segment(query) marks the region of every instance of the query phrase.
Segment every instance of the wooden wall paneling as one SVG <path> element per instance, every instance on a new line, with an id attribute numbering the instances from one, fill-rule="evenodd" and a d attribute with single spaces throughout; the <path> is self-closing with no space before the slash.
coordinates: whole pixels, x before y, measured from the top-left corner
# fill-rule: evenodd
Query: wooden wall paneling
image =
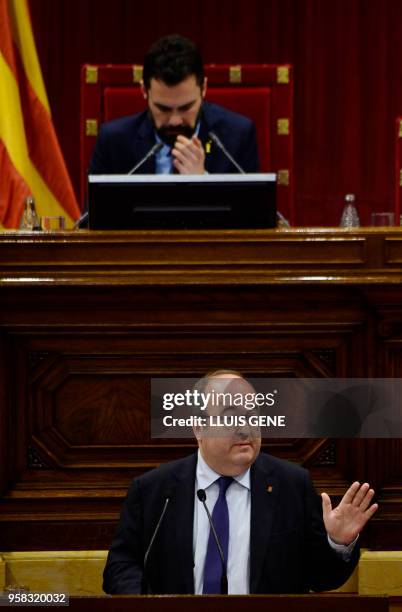
<path id="1" fill-rule="evenodd" d="M 109 543 L 125 491 L 132 477 L 161 462 L 187 454 L 196 448 L 192 442 L 149 439 L 147 398 L 150 376 L 201 375 L 212 367 L 233 367 L 250 376 L 347 377 L 387 372 L 391 362 L 386 347 L 396 340 L 377 335 L 378 325 L 391 318 L 396 329 L 402 294 L 394 265 L 384 266 L 384 233 L 363 232 L 338 234 L 300 233 L 245 235 L 242 243 L 233 243 L 233 235 L 211 234 L 189 250 L 186 240 L 163 236 L 164 246 L 151 264 L 147 258 L 158 237 L 88 234 L 63 238 L 43 235 L 40 242 L 27 236 L 23 239 L 25 260 L 21 261 L 19 235 L 0 237 L 4 271 L 0 276 L 0 320 L 7 342 L 10 393 L 8 405 L 3 392 L 1 407 L 12 427 L 7 461 L 14 466 L 11 481 L 1 499 L 0 533 L 3 549 L 68 548 L 104 548 Z M 366 479 L 376 484 L 383 508 L 362 541 L 367 545 L 390 547 L 401 540 L 394 528 L 401 524 L 400 440 L 285 440 L 264 440 L 264 450 L 310 467 L 317 488 L 339 497 L 352 479 Z M 333 259 L 324 254 L 329 242 Z"/>

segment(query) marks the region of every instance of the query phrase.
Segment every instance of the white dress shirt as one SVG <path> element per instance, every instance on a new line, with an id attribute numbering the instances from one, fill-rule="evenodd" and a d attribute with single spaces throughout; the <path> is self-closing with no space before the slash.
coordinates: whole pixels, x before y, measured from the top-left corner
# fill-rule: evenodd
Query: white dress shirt
<path id="1" fill-rule="evenodd" d="M 250 468 L 242 474 L 234 477 L 234 481 L 227 489 L 226 497 L 229 514 L 229 536 L 227 569 L 229 594 L 249 594 L 250 553 L 250 506 L 251 502 L 250 489 Z M 205 509 L 197 496 L 197 489 L 204 489 L 206 493 L 206 503 L 211 515 L 219 494 L 219 486 L 216 481 L 221 475 L 212 470 L 204 460 L 199 450 L 198 454 L 195 487 L 193 541 L 195 594 L 202 594 L 203 590 L 204 568 L 210 529 L 208 518 Z"/>

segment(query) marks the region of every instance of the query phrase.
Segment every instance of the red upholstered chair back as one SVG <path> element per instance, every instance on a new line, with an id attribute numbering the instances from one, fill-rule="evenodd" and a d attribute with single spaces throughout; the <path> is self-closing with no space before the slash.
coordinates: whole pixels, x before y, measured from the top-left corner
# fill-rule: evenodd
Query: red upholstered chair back
<path id="1" fill-rule="evenodd" d="M 294 219 L 293 192 L 294 188 L 293 165 L 293 87 L 291 66 L 258 65 L 229 66 L 225 65 L 207 65 L 205 68 L 208 79 L 208 85 L 206 99 L 247 116 L 253 120 L 256 126 L 262 172 L 272 171 L 278 173 L 278 208 L 292 223 Z M 136 113 L 145 109 L 145 103 L 139 85 L 142 73 L 142 67 L 129 65 L 85 65 L 82 71 L 81 94 L 81 194 L 83 199 L 85 191 L 86 173 L 100 123 L 122 116 Z"/>

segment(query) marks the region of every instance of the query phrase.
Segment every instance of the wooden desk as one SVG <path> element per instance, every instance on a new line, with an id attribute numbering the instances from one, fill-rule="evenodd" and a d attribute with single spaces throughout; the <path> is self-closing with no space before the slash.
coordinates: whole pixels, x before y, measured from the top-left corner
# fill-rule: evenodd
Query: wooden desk
<path id="1" fill-rule="evenodd" d="M 143 612 L 187 612 L 189 608 L 197 612 L 214 610 L 236 612 L 246 609 L 255 612 L 312 612 L 345 612 L 351 610 L 355 612 L 387 612 L 389 608 L 387 597 L 370 597 L 347 595 L 314 595 L 284 596 L 286 595 L 272 596 L 255 595 L 244 596 L 166 596 L 95 598 L 71 598 L 69 609 L 79 612 L 87 610 L 90 606 L 95 612 L 128 612 L 134 609 L 139 609 Z"/>
<path id="2" fill-rule="evenodd" d="M 182 595 L 156 596 L 70 597 L 68 609 L 77 612 L 85 612 L 89 609 L 99 612 L 129 612 L 134 609 L 143 612 L 186 612 L 190 608 L 196 612 L 216 610 L 235 612 L 246 609 L 255 612 L 264 612 L 268 610 L 272 612 L 345 612 L 351 610 L 355 612 L 388 612 L 389 608 L 388 598 L 383 596 L 329 595 L 313 594 L 311 595 L 294 595 L 290 596 L 282 595 L 214 596 L 194 596 Z M 35 605 L 35 609 L 48 610 L 47 606 Z"/>
<path id="3" fill-rule="evenodd" d="M 1 497 L 0 536 L 3 550 L 108 548 L 125 489 L 132 477 L 160 463 L 186 454 L 195 448 L 191 442 L 150 440 L 149 427 L 149 377 L 199 375 L 215 367 L 230 367 L 254 376 L 341 377 L 402 376 L 402 231 L 386 229 L 336 230 L 149 232 L 1 233 L 0 238 L 0 490 Z M 401 440 L 271 440 L 264 443 L 265 450 L 308 466 L 318 488 L 339 497 L 351 479 L 369 480 L 378 490 L 381 511 L 366 531 L 363 543 L 370 547 L 395 549 L 402 546 Z"/>

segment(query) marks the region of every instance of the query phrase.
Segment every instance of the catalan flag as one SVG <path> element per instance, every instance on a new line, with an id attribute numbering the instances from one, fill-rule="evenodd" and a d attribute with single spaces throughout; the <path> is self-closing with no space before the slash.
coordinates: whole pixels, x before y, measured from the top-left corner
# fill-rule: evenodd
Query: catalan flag
<path id="1" fill-rule="evenodd" d="M 66 220 L 66 227 L 71 227 L 74 220 L 79 217 L 80 212 L 54 128 L 33 37 L 27 0 L 0 0 L 0 228 L 18 228 L 26 196 L 34 195 L 38 215 L 64 216 Z"/>

